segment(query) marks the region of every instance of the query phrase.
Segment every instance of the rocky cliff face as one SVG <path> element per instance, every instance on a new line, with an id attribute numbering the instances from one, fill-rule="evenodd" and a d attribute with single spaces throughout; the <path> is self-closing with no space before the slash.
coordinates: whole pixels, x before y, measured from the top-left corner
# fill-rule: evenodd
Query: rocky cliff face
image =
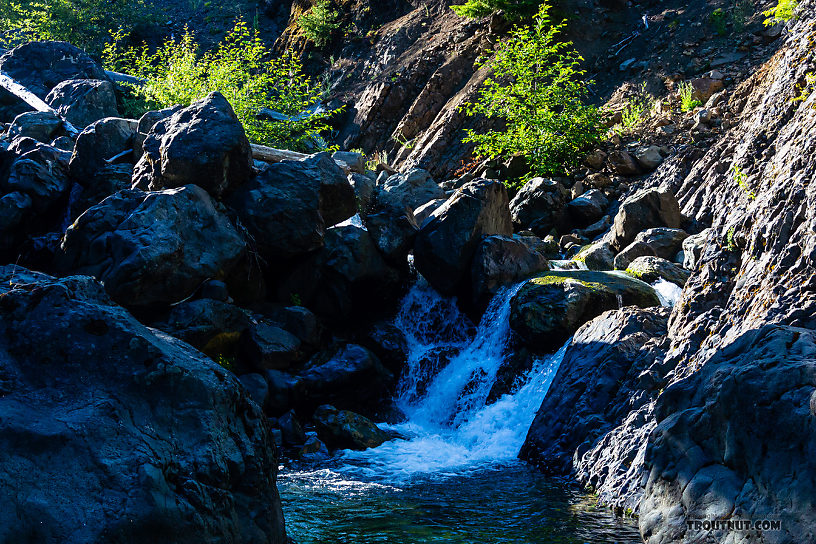
<path id="1" fill-rule="evenodd" d="M 641 372 L 640 390 L 653 398 L 645 412 L 636 406 L 618 417 L 615 430 L 593 435 L 604 426 L 594 421 L 568 449 L 574 458 L 557 455 L 579 479 L 600 489 L 602 501 L 628 508 L 639 505 L 641 531 L 645 542 L 774 542 L 803 542 L 812 540 L 814 387 L 814 353 L 812 349 L 814 254 L 814 178 L 816 174 L 816 95 L 810 89 L 803 93 L 805 76 L 815 70 L 816 2 L 802 2 L 799 19 L 789 24 L 778 51 L 734 92 L 727 103 L 735 115 L 731 128 L 721 135 L 704 155 L 687 154 L 667 163 L 646 180 L 646 185 L 669 187 L 677 195 L 684 217 L 710 228 L 702 235 L 700 256 L 669 319 L 667 335 L 652 330 L 654 341 L 668 343 L 666 355 L 658 357 L 652 373 Z M 712 519 L 741 520 L 781 519 L 781 530 L 760 532 L 740 525 L 709 532 L 692 522 Z M 590 393 L 593 402 L 600 403 L 605 420 L 623 405 L 601 395 L 601 390 Z M 547 435 L 533 427 L 526 448 L 532 448 Z M 542 463 L 551 458 L 549 453 L 531 454 L 527 454 Z M 559 394 L 557 378 L 549 395 Z"/>

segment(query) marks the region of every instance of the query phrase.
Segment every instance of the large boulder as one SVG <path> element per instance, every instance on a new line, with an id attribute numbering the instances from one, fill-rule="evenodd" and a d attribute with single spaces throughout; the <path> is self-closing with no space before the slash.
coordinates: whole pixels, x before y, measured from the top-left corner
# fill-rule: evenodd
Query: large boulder
<path id="1" fill-rule="evenodd" d="M 259 370 L 284 370 L 300 357 L 301 341 L 294 335 L 280 327 L 277 323 L 261 320 L 260 322 L 252 324 L 241 337 L 240 346 L 241 353 L 245 361 L 251 368 Z"/>
<path id="2" fill-rule="evenodd" d="M 659 189 L 649 189 L 635 194 L 628 198 L 622 203 L 614 221 L 609 241 L 616 250 L 620 251 L 633 241 L 638 233 L 653 227 L 667 227 L 675 229 L 680 227 L 682 217 L 677 200 L 673 194 L 667 190 Z"/>
<path id="3" fill-rule="evenodd" d="M 327 153 L 320 153 L 298 161 L 284 161 L 269 165 L 253 179 L 238 190 L 231 198 L 230 203 L 254 239 L 260 253 L 270 265 L 281 259 L 290 259 L 315 251 L 323 246 L 323 237 L 327 228 L 356 214 L 356 206 L 354 190 L 341 170 Z"/>
<path id="4" fill-rule="evenodd" d="M 482 303 L 489 299 L 502 287 L 530 277 L 538 273 L 550 269 L 549 262 L 543 254 L 533 249 L 522 241 L 521 237 L 497 236 L 489 236 L 482 241 L 474 255 L 471 273 L 472 296 L 474 304 Z"/>
<path id="5" fill-rule="evenodd" d="M 602 494 L 604 502 L 635 510 L 643 491 L 633 482 L 639 482 L 637 474 L 642 468 L 643 432 L 626 418 L 644 408 L 643 416 L 651 413 L 650 405 L 656 397 L 667 370 L 660 366 L 668 346 L 667 329 L 669 310 L 661 308 L 648 309 L 626 308 L 606 312 L 581 327 L 567 347 L 555 376 L 529 430 L 520 455 L 549 474 L 578 476 L 580 483 L 592 486 L 595 491 Z M 641 441 L 630 441 L 619 433 L 623 429 L 635 430 Z M 623 478 L 631 484 L 622 488 L 619 478 L 626 473 L 635 474 L 634 478 Z M 648 431 L 654 427 L 654 418 L 647 417 L 650 423 L 640 421 Z M 602 448 L 606 455 L 597 455 Z"/>
<path id="6" fill-rule="evenodd" d="M 383 208 L 365 216 L 364 223 L 372 239 L 386 260 L 391 264 L 398 267 L 407 267 L 407 257 L 414 244 L 419 228 L 410 208 L 406 207 L 402 209 L 392 208 Z"/>
<path id="7" fill-rule="evenodd" d="M 566 208 L 573 222 L 577 228 L 584 228 L 600 220 L 604 216 L 605 211 L 609 204 L 608 200 L 600 190 L 596 189 L 592 189 L 569 202 Z"/>
<path id="8" fill-rule="evenodd" d="M 582 248 L 574 259 L 584 263 L 587 269 L 601 271 L 612 270 L 614 266 L 614 261 L 615 255 L 609 243 L 602 240 Z"/>
<path id="9" fill-rule="evenodd" d="M 185 108 L 154 124 L 143 144 L 144 153 L 136 166 L 133 176 L 133 187 L 145 190 L 157 190 L 180 187 L 190 184 L 197 184 L 215 198 L 219 198 L 226 192 L 236 189 L 250 178 L 252 171 L 252 155 L 249 142 L 242 126 L 229 103 L 220 93 L 215 92 Z"/>
<path id="10" fill-rule="evenodd" d="M 64 121 L 59 116 L 52 112 L 48 111 L 38 112 L 28 112 L 17 115 L 7 130 L 7 134 L 10 139 L 26 138 L 24 137 L 32 138 L 42 143 L 48 144 L 58 137 L 65 135 Z"/>
<path id="11" fill-rule="evenodd" d="M 205 298 L 175 304 L 164 321 L 155 325 L 159 329 L 190 344 L 214 359 L 224 355 L 232 356 L 241 335 L 252 323 L 251 317 L 247 311 L 223 301 Z"/>
<path id="12" fill-rule="evenodd" d="M 328 230 L 325 237 L 325 246 L 311 257 L 296 267 L 279 287 L 279 295 L 283 300 L 295 298 L 312 310 L 335 323 L 341 324 L 353 317 L 368 319 L 389 308 L 388 302 L 398 300 L 401 286 L 401 274 L 387 263 L 369 232 L 362 228 L 351 225 L 334 227 Z"/>
<path id="13" fill-rule="evenodd" d="M 626 269 L 626 273 L 647 283 L 652 283 L 662 279 L 680 286 L 684 286 L 690 275 L 690 272 L 675 264 L 662 258 L 650 256 L 637 257 Z"/>
<path id="14" fill-rule="evenodd" d="M 407 207 L 412 211 L 432 200 L 444 198 L 445 192 L 431 177 L 427 171 L 416 168 L 404 174 L 395 174 L 389 177 L 375 192 L 377 202 L 382 206 L 401 209 Z"/>
<path id="15" fill-rule="evenodd" d="M 767 325 L 744 333 L 730 344 L 711 350 L 699 369 L 665 389 L 658 399 L 655 412 L 657 427 L 650 436 L 645 458 L 647 479 L 640 509 L 640 530 L 645 542 L 655 544 L 703 542 L 811 542 L 813 537 L 814 490 L 816 486 L 816 395 L 816 339 L 813 330 L 773 325 Z M 725 525 L 715 530 L 696 522 L 712 520 L 772 520 L 781 522 L 779 530 L 746 533 L 743 527 Z"/>
<path id="16" fill-rule="evenodd" d="M 111 117 L 98 121 L 85 128 L 78 137 L 70 160 L 69 171 L 72 177 L 85 187 L 98 171 L 110 164 L 111 160 L 118 156 L 121 162 L 133 163 L 133 155 L 129 152 L 132 148 L 138 125 L 136 121 L 127 119 Z M 123 157 L 122 152 L 128 152 Z"/>
<path id="17" fill-rule="evenodd" d="M 82 50 L 68 43 L 62 42 L 29 42 L 4 53 L 0 58 L 0 71 L 18 82 L 40 98 L 45 99 L 51 90 L 63 81 L 80 79 L 103 80 L 109 79 L 101 66 Z"/>
<path id="18" fill-rule="evenodd" d="M 203 542 L 268 543 L 285 544 L 286 538 L 276 480 L 278 460 L 268 425 L 258 406 L 250 400 L 235 377 L 186 344 L 147 327 L 110 301 L 101 285 L 88 276 L 56 279 L 10 266 L 0 269 L 0 464 L 0 487 L 15 491 L 0 494 L 0 542 L 140 543 L 148 540 L 160 544 L 197 544 Z"/>
<path id="19" fill-rule="evenodd" d="M 710 227 L 701 232 L 685 239 L 682 244 L 683 258 L 683 267 L 689 270 L 694 270 L 699 263 L 708 240 L 708 238 L 712 231 Z"/>
<path id="20" fill-rule="evenodd" d="M 31 197 L 34 210 L 41 213 L 53 212 L 58 214 L 58 207 L 67 195 L 70 185 L 67 172 L 69 154 L 56 148 L 42 144 L 30 138 L 22 138 L 12 142 L 7 151 L 8 163 L 0 174 L 0 189 L 4 192 L 21 192 Z"/>
<path id="21" fill-rule="evenodd" d="M 224 278 L 244 254 L 246 244 L 227 217 L 216 210 L 205 190 L 193 185 L 176 189 L 147 193 L 137 190 L 121 191 L 88 210 L 66 231 L 57 260 L 58 268 L 64 272 L 92 275 L 103 281 L 107 290 L 118 303 L 131 307 L 146 307 L 171 304 L 189 297 L 205 280 Z"/>
<path id="22" fill-rule="evenodd" d="M 313 418 L 318 435 L 323 442 L 331 449 L 344 449 L 363 450 L 379 446 L 390 439 L 389 435 L 380 429 L 368 418 L 347 410 L 339 410 L 330 405 L 322 405 L 315 412 Z"/>
<path id="23" fill-rule="evenodd" d="M 114 86 L 112 82 L 105 80 L 69 80 L 61 82 L 50 91 L 45 100 L 55 111 L 73 125 L 81 129 L 99 120 L 109 117 L 115 117 L 119 116 Z"/>
<path id="24" fill-rule="evenodd" d="M 527 182 L 512 200 L 510 207 L 512 222 L 518 230 L 528 229 L 543 237 L 550 234 L 550 230 L 561 228 L 565 214 L 565 207 L 568 201 L 569 193 L 559 182 L 549 179 L 538 177 Z"/>
<path id="25" fill-rule="evenodd" d="M 414 249 L 415 264 L 417 269 L 433 287 L 443 294 L 453 294 L 459 289 L 469 270 L 474 253 L 484 237 L 492 235 L 512 235 L 512 228 L 507 191 L 499 181 L 477 179 L 459 188 L 446 203 L 435 211 L 423 225 L 417 236 Z"/>
<path id="26" fill-rule="evenodd" d="M 623 306 L 655 307 L 661 304 L 654 290 L 643 282 L 616 273 L 577 270 L 579 271 L 551 271 L 528 281 L 511 300 L 510 326 L 526 343 L 533 347 L 546 350 L 554 350 L 564 343 L 580 326 L 608 310 L 613 310 Z"/>
<path id="27" fill-rule="evenodd" d="M 375 406 L 377 401 L 388 396 L 393 388 L 395 378 L 393 374 L 385 368 L 373 352 L 357 344 L 349 344 L 329 354 L 328 358 L 318 355 L 311 361 L 298 376 L 293 388 L 293 393 L 298 409 L 304 413 L 309 413 L 322 404 L 329 403 L 340 408 L 364 412 Z"/>

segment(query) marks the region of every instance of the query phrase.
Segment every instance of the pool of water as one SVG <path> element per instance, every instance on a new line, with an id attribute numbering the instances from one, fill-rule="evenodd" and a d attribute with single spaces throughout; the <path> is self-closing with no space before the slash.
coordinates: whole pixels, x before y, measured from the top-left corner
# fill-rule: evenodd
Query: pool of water
<path id="1" fill-rule="evenodd" d="M 344 468 L 345 461 L 339 461 L 335 467 L 332 462 L 322 468 L 293 466 L 283 470 L 278 479 L 288 534 L 299 544 L 348 543 L 360 544 L 379 543 L 413 544 L 417 543 L 552 544 L 610 543 L 633 544 L 641 542 L 634 520 L 616 518 L 606 509 L 594 507 L 594 499 L 567 483 L 544 476 L 519 461 L 445 474 L 422 475 L 394 484 L 349 475 Z"/>

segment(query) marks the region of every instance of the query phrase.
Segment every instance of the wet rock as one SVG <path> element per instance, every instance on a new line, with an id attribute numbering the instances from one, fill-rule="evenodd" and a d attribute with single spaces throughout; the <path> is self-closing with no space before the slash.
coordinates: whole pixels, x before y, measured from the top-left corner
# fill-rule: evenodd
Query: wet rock
<path id="1" fill-rule="evenodd" d="M 330 455 L 327 447 L 319 438 L 317 432 L 307 432 L 305 441 L 297 456 L 304 461 L 311 462 L 324 461 L 330 458 Z"/>
<path id="2" fill-rule="evenodd" d="M 228 101 L 219 93 L 211 93 L 206 97 L 154 124 L 144 142 L 142 155 L 135 168 L 133 176 L 133 187 L 148 190 L 160 190 L 180 187 L 190 184 L 197 184 L 217 200 L 228 191 L 233 191 L 250 179 L 252 171 L 252 159 L 250 145 L 243 128 Z"/>
<path id="3" fill-rule="evenodd" d="M 584 271 L 550 271 L 527 282 L 511 301 L 510 325 L 529 346 L 545 350 L 555 350 L 582 325 L 605 311 L 625 306 L 654 307 L 661 305 L 653 289 L 645 283 L 608 272 Z"/>
<path id="4" fill-rule="evenodd" d="M 223 540 L 284 543 L 286 539 L 276 483 L 277 453 L 264 417 L 255 403 L 250 400 L 236 378 L 186 344 L 143 325 L 108 298 L 102 285 L 88 277 L 51 278 L 10 266 L 0 272 L 3 303 L 0 307 L 0 334 L 4 338 L 0 352 L 0 485 L 17 489 L 19 494 L 0 494 L 0 540 L 12 542 L 27 534 L 53 542 L 103 542 L 114 538 L 187 544 Z"/>
<path id="5" fill-rule="evenodd" d="M 367 332 L 361 342 L 377 356 L 386 368 L 396 376 L 400 375 L 405 366 L 408 350 L 404 333 L 389 319 L 375 323 Z"/>
<path id="6" fill-rule="evenodd" d="M 560 226 L 564 217 L 564 208 L 567 202 L 569 193 L 559 182 L 549 179 L 538 177 L 532 179 L 526 183 L 509 204 L 513 225 L 518 229 L 528 229 L 541 236 L 545 236 L 551 233 L 552 229 Z"/>
<path id="7" fill-rule="evenodd" d="M 206 280 L 225 276 L 246 251 L 244 241 L 226 217 L 215 209 L 207 193 L 197 186 L 191 185 L 178 189 L 147 193 L 137 190 L 121 191 L 88 210 L 66 231 L 57 260 L 57 265 L 61 271 L 91 275 L 103 281 L 112 298 L 123 305 L 137 307 L 172 304 L 188 297 Z"/>
<path id="8" fill-rule="evenodd" d="M 805 542 L 812 531 L 812 499 L 816 465 L 812 454 L 816 432 L 816 419 L 809 408 L 816 383 L 816 340 L 812 331 L 793 327 L 767 325 L 745 333 L 732 342 L 710 352 L 697 371 L 667 388 L 658 399 L 655 412 L 657 427 L 650 437 L 645 457 L 645 470 L 648 476 L 640 509 L 640 529 L 645 541 L 651 544 L 670 542 L 692 542 L 707 538 L 713 533 L 687 525 L 688 520 L 736 519 L 781 521 L 781 531 L 762 532 L 779 542 Z M 745 532 L 726 527 L 714 533 L 716 542 L 726 542 L 742 538 Z"/>
<path id="9" fill-rule="evenodd" d="M 303 445 L 306 440 L 306 435 L 294 411 L 290 410 L 278 418 L 278 426 L 281 431 L 284 445 L 295 447 Z"/>
<path id="10" fill-rule="evenodd" d="M 609 241 L 615 250 L 621 250 L 635 239 L 636 235 L 647 228 L 658 227 L 680 228 L 682 217 L 677 200 L 669 190 L 651 189 L 636 193 L 624 201 L 615 217 Z"/>
<path id="11" fill-rule="evenodd" d="M 381 430 L 368 418 L 347 410 L 339 410 L 330 405 L 324 405 L 317 408 L 313 417 L 318 435 L 331 449 L 344 449 L 363 450 L 379 446 L 391 438 L 388 434 Z"/>
<path id="12" fill-rule="evenodd" d="M 635 259 L 630 263 L 626 270 L 627 273 L 648 283 L 652 283 L 661 279 L 671 282 L 682 287 L 686 283 L 691 273 L 667 260 L 658 257 L 648 256 L 643 256 Z"/>
<path id="13" fill-rule="evenodd" d="M 604 241 L 598 241 L 584 248 L 575 256 L 575 260 L 583 262 L 589 270 L 601 271 L 613 269 L 615 256 L 610 244 Z"/>
<path id="14" fill-rule="evenodd" d="M 327 153 L 320 153 L 298 161 L 284 161 L 269 165 L 253 179 L 237 190 L 230 200 L 231 206 L 235 209 L 244 225 L 253 237 L 263 258 L 272 266 L 281 260 L 302 256 L 322 247 L 326 228 L 351 217 L 357 212 L 354 191 L 344 174 Z"/>
<path id="15" fill-rule="evenodd" d="M 414 248 L 415 265 L 417 269 L 440 293 L 451 294 L 461 287 L 462 281 L 467 279 L 472 258 L 483 237 L 494 235 L 512 235 L 512 226 L 506 189 L 500 182 L 480 179 L 468 183 L 460 189 L 442 206 L 435 211 L 419 231 Z"/>
<path id="16" fill-rule="evenodd" d="M 332 353 L 326 361 L 318 356 L 300 373 L 294 387 L 295 400 L 298 406 L 303 407 L 306 413 L 327 402 L 344 409 L 353 409 L 357 411 L 365 411 L 376 401 L 388 395 L 394 382 L 394 375 L 388 371 L 371 351 L 359 345 L 349 344 Z"/>
<path id="17" fill-rule="evenodd" d="M 269 390 L 267 400 L 266 409 L 268 413 L 274 416 L 278 416 L 286 412 L 291 409 L 294 403 L 294 387 L 297 381 L 295 377 L 288 373 L 276 370 L 267 370 L 265 373 Z"/>
<path id="18" fill-rule="evenodd" d="M 273 323 L 261 321 L 252 325 L 241 334 L 240 345 L 240 351 L 243 358 L 250 367 L 260 370 L 274 369 L 279 370 L 285 370 L 300 357 L 301 342 L 297 337 Z"/>
<path id="19" fill-rule="evenodd" d="M 112 82 L 105 80 L 97 80 L 83 79 L 64 81 L 55 86 L 45 98 L 45 102 L 51 106 L 56 112 L 77 128 L 82 129 L 95 122 L 104 118 L 119 116 L 114 86 Z"/>
<path id="20" fill-rule="evenodd" d="M 661 308 L 644 309 L 626 308 L 606 312 L 581 327 L 566 350 L 555 377 L 528 433 L 520 456 L 534 463 L 548 474 L 576 476 L 581 484 L 590 486 L 603 496 L 604 503 L 636 511 L 643 490 L 638 484 L 643 473 L 644 434 L 655 427 L 651 409 L 667 369 L 660 366 L 668 345 L 667 334 L 668 310 Z M 635 435 L 641 440 L 630 440 Z M 643 374 L 651 377 L 644 381 Z"/>
<path id="21" fill-rule="evenodd" d="M 608 200 L 600 190 L 593 189 L 584 193 L 567 204 L 567 210 L 572 220 L 577 228 L 583 228 L 594 223 L 603 217 L 609 204 Z"/>
<path id="22" fill-rule="evenodd" d="M 471 271 L 472 299 L 475 304 L 485 303 L 502 287 L 530 277 L 538 273 L 549 269 L 549 262 L 542 254 L 532 249 L 526 244 L 514 237 L 504 236 L 489 236 L 482 241 L 474 256 Z"/>
<path id="23" fill-rule="evenodd" d="M 446 197 L 444 191 L 431 177 L 427 171 L 416 168 L 404 174 L 395 174 L 389 177 L 379 189 L 376 194 L 377 202 L 382 206 L 401 209 L 407 206 L 413 211 L 429 201 Z"/>

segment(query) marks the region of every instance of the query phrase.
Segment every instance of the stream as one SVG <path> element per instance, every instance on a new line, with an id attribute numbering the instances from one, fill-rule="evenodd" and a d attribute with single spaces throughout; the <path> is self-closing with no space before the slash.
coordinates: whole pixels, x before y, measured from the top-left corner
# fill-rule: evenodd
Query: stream
<path id="1" fill-rule="evenodd" d="M 294 464 L 281 470 L 279 483 L 288 533 L 299 544 L 324 543 L 568 543 L 640 543 L 636 522 L 615 518 L 608 510 L 594 507 L 594 498 L 562 480 L 546 477 L 516 459 L 528 430 L 558 368 L 568 343 L 555 354 L 538 359 L 513 385 L 509 394 L 490 395 L 508 355 L 510 300 L 522 284 L 504 289 L 495 295 L 477 328 L 459 311 L 454 300 L 441 297 L 421 279 L 404 298 L 395 322 L 408 342 L 408 361 L 393 402 L 406 419 L 395 425 L 380 425 L 404 437 L 364 451 L 342 450 L 320 465 Z"/>

